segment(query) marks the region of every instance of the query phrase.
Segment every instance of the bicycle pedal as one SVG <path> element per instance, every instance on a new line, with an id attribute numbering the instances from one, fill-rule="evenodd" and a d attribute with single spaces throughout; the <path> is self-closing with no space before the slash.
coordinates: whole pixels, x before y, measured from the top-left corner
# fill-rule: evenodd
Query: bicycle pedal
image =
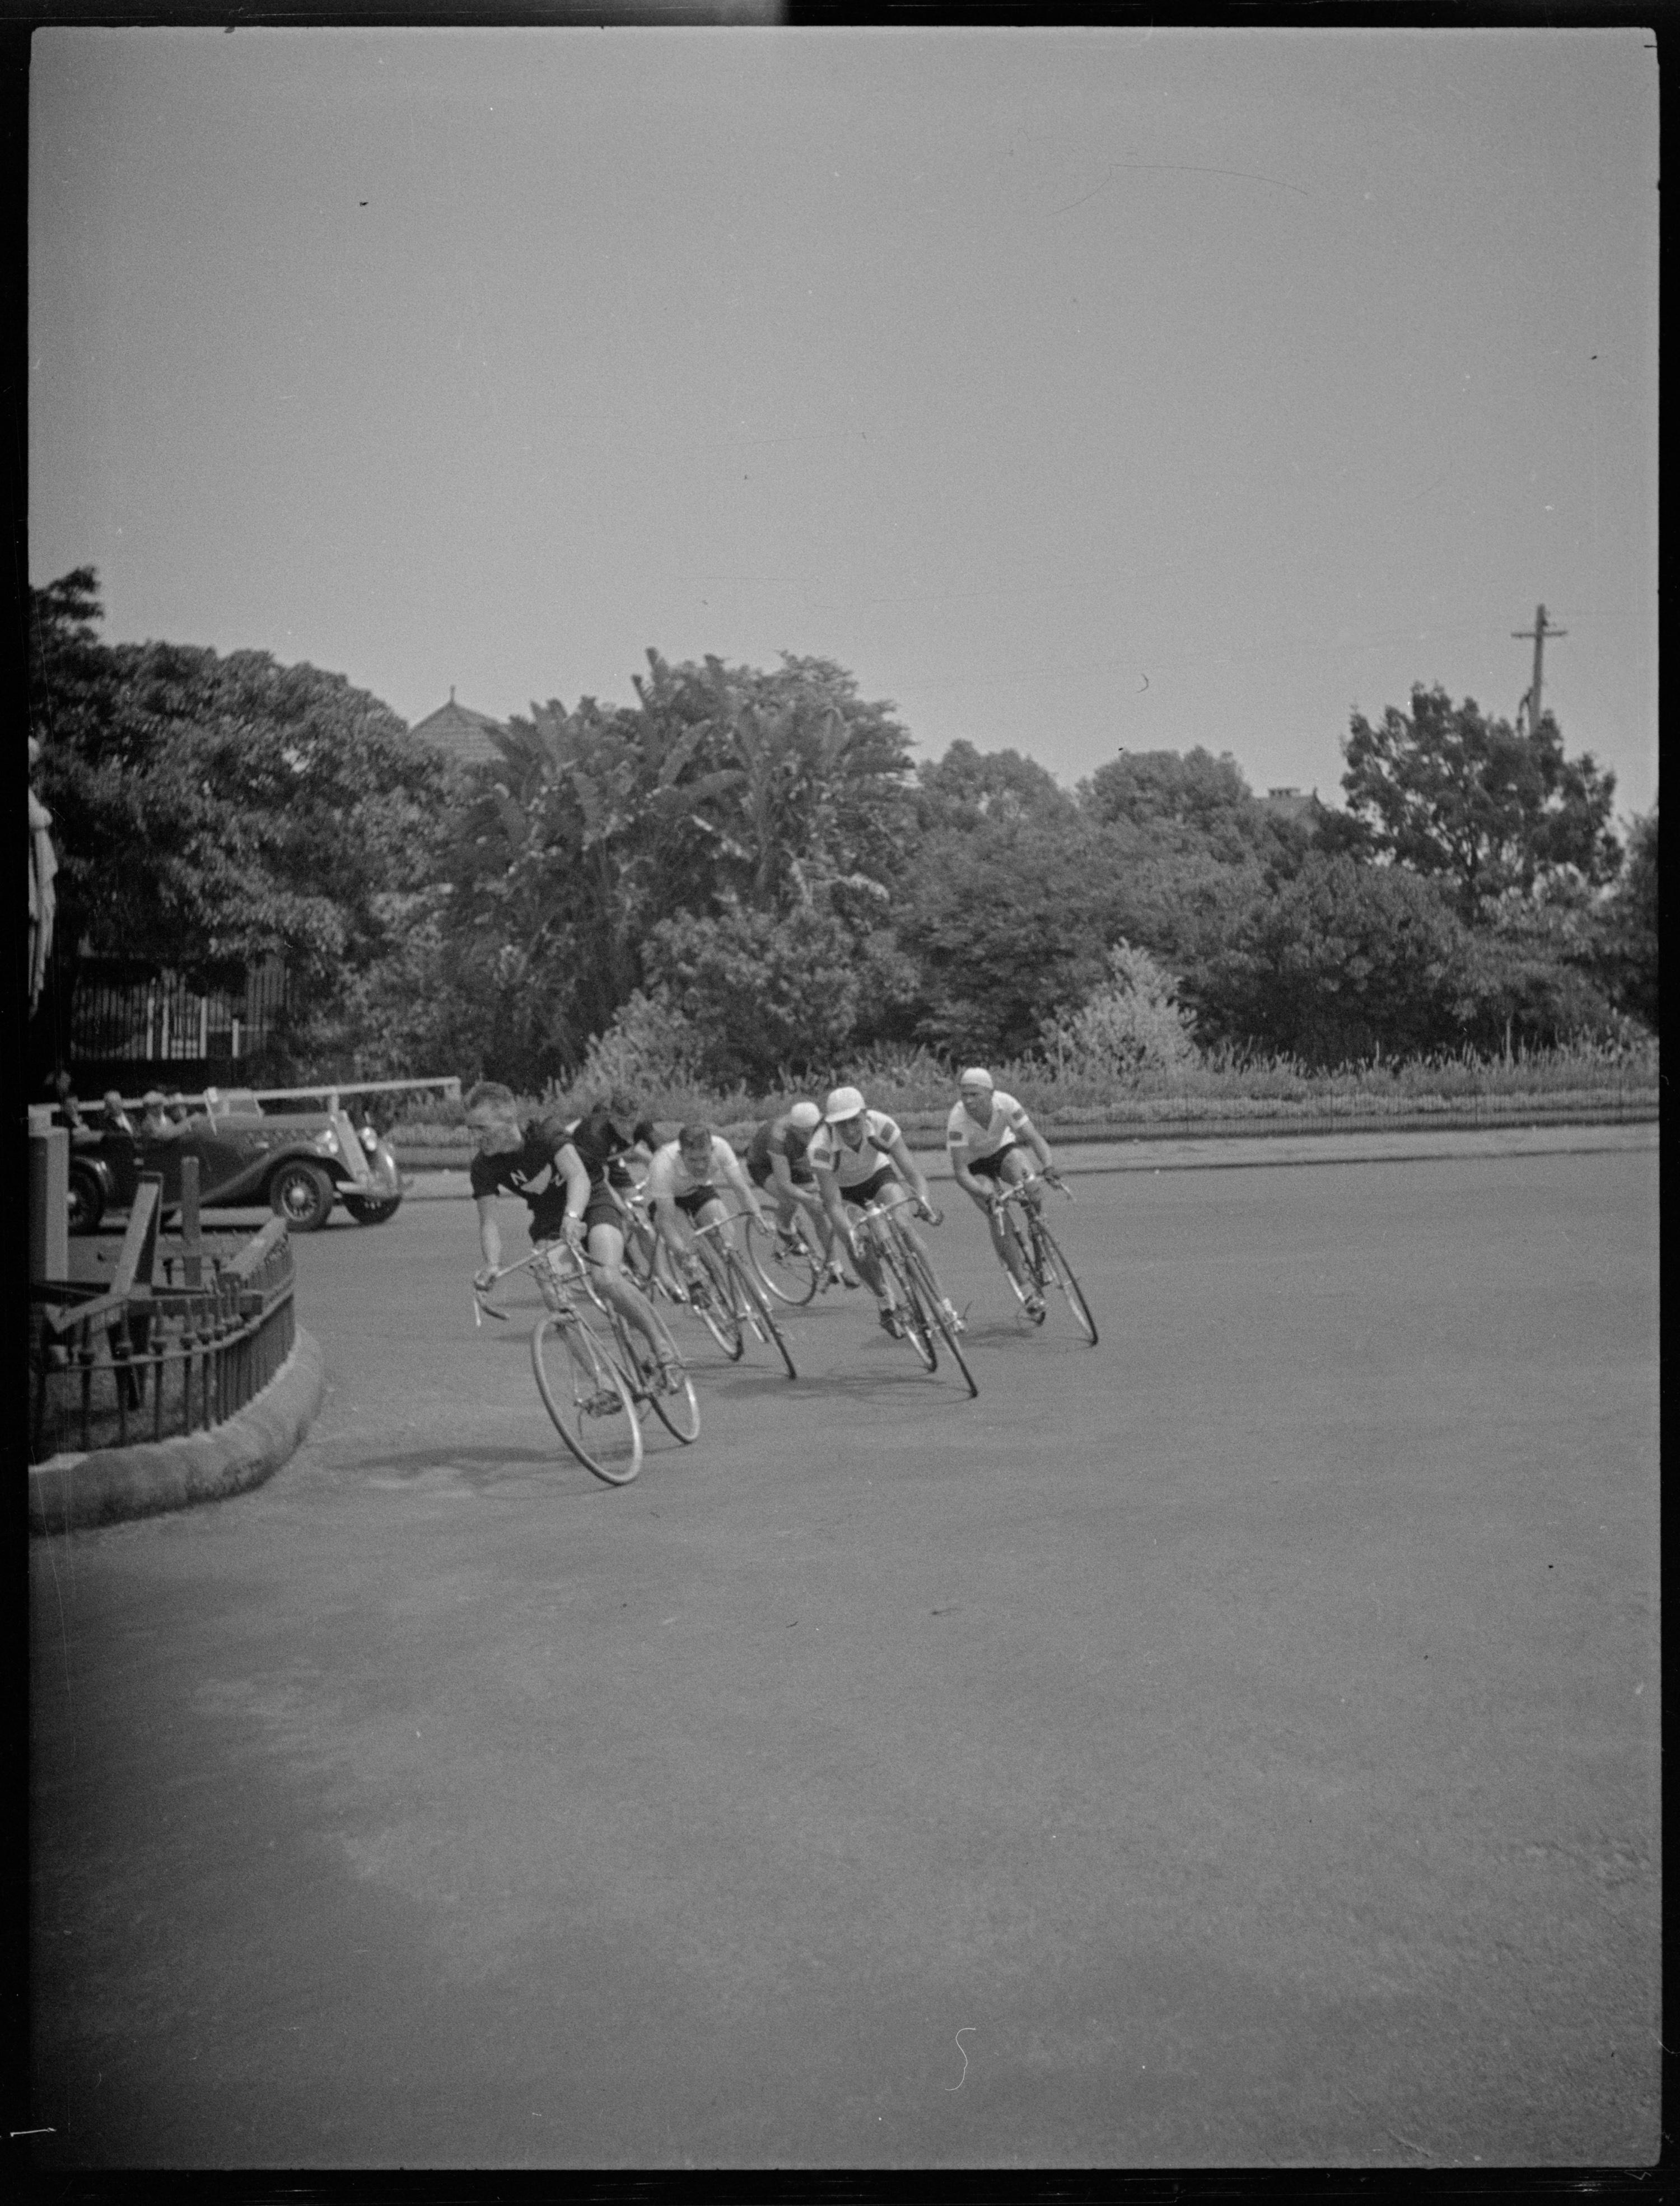
<path id="1" fill-rule="evenodd" d="M 623 1407 L 623 1400 L 615 1390 L 603 1389 L 581 1404 L 584 1414 L 598 1417 L 621 1412 Z"/>

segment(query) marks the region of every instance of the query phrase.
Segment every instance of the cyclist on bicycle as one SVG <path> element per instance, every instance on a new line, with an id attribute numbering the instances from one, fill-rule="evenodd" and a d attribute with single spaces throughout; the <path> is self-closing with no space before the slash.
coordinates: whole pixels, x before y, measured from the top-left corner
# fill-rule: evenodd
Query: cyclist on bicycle
<path id="1" fill-rule="evenodd" d="M 821 1124 L 811 1141 L 806 1156 L 816 1176 L 825 1212 L 861 1275 L 877 1296 L 882 1327 L 897 1339 L 903 1332 L 880 1269 L 846 1219 L 844 1204 L 861 1207 L 877 1201 L 893 1208 L 913 1200 L 920 1215 L 932 1224 L 941 1217 L 929 1197 L 926 1181 L 910 1153 L 899 1125 L 885 1113 L 868 1108 L 860 1090 L 850 1086 L 836 1088 L 827 1096 Z M 938 1278 L 921 1238 L 906 1219 L 903 1228 L 920 1253 L 937 1285 Z M 963 1322 L 941 1286 L 938 1296 L 945 1317 L 960 1331 Z"/>
<path id="2" fill-rule="evenodd" d="M 726 1181 L 740 1196 L 747 1211 L 767 1231 L 769 1224 L 755 1189 L 730 1144 L 704 1124 L 684 1124 L 676 1139 L 663 1145 L 652 1156 L 645 1189 L 658 1233 L 682 1270 L 683 1260 L 694 1255 L 694 1226 L 716 1226 L 717 1237 L 732 1249 L 733 1237 L 717 1182 Z"/>
<path id="3" fill-rule="evenodd" d="M 977 1067 L 965 1070 L 959 1077 L 959 1100 L 948 1115 L 947 1146 L 956 1182 L 986 1214 L 995 1252 L 1013 1279 L 1028 1314 L 1035 1323 L 1042 1323 L 1046 1315 L 1044 1300 L 1021 1269 L 1016 1245 L 1004 1230 L 995 1204 L 1000 1184 L 1018 1185 L 1031 1176 L 1023 1142 L 1030 1145 L 1045 1178 L 1056 1178 L 1051 1150 L 1017 1099 L 996 1088 L 989 1070 Z"/>
<path id="4" fill-rule="evenodd" d="M 658 1361 L 666 1386 L 680 1385 L 682 1375 L 648 1303 L 623 1275 L 623 1214 L 611 1186 L 614 1178 L 628 1185 L 629 1177 L 620 1160 L 647 1143 L 653 1130 L 645 1119 L 627 1137 L 613 1122 L 614 1107 L 625 1100 L 617 1095 L 598 1101 L 584 1117 L 567 1123 L 552 1115 L 521 1124 L 513 1093 L 499 1082 L 480 1081 L 466 1097 L 466 1121 L 479 1140 L 470 1172 L 485 1267 L 474 1279 L 481 1289 L 491 1285 L 503 1254 L 496 1205 L 500 1191 L 517 1192 L 528 1205 L 533 1246 L 551 1247 L 563 1239 L 575 1255 L 593 1263 L 598 1289 L 646 1339 Z"/>
<path id="5" fill-rule="evenodd" d="M 833 1228 L 817 1192 L 814 1176 L 806 1158 L 809 1144 L 822 1119 L 816 1103 L 801 1100 L 777 1118 L 760 1123 L 746 1151 L 746 1167 L 756 1189 L 770 1191 L 776 1203 L 777 1235 L 784 1249 L 806 1238 L 803 1213 L 815 1227 L 825 1287 L 838 1283 L 855 1289 L 857 1284 L 837 1261 Z"/>

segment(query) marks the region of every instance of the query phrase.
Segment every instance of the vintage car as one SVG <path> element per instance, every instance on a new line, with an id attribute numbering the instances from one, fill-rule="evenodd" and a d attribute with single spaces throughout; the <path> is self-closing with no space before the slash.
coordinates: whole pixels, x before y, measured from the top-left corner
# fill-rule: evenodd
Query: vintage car
<path id="1" fill-rule="evenodd" d="M 140 1173 L 160 1172 L 164 1214 L 180 1205 L 182 1158 L 198 1158 L 200 1206 L 228 1207 L 267 1206 L 297 1231 L 313 1231 L 325 1225 L 338 1201 L 359 1225 L 380 1225 L 394 1215 L 402 1201 L 403 1183 L 390 1146 L 365 1118 L 358 1121 L 339 1105 L 339 1090 L 321 1088 L 303 1090 L 229 1090 L 194 1098 L 189 1115 L 166 1132 L 99 1130 L 72 1133 L 69 1167 L 69 1231 L 82 1233 L 95 1231 L 106 1213 L 130 1206 Z M 313 1098 L 327 1104 L 326 1109 L 265 1112 L 263 1103 Z M 141 1106 L 124 1106 L 138 1127 Z M 415 1083 L 457 1088 L 456 1082 Z"/>

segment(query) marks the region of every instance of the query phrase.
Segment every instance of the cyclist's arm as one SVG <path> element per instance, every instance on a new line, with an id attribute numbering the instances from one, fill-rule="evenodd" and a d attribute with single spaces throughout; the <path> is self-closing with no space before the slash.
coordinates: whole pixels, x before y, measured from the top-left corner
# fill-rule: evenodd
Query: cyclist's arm
<path id="1" fill-rule="evenodd" d="M 1048 1143 L 1040 1134 L 1024 1109 L 1014 1129 L 1018 1136 L 1025 1136 L 1038 1157 L 1041 1169 L 1046 1174 L 1054 1170 L 1052 1155 Z"/>
<path id="2" fill-rule="evenodd" d="M 792 1178 L 790 1166 L 785 1154 L 772 1149 L 770 1158 L 771 1174 L 775 1191 L 779 1197 L 793 1201 L 813 1212 L 819 1211 L 822 1207 L 819 1198 L 808 1189 L 800 1187 Z"/>
<path id="3" fill-rule="evenodd" d="M 680 1209 L 674 1197 L 662 1194 L 655 1196 L 651 1205 L 657 1230 L 661 1237 L 673 1250 L 683 1255 L 692 1255 L 695 1248 L 694 1228 L 685 1213 Z"/>
<path id="4" fill-rule="evenodd" d="M 758 1191 L 738 1158 L 732 1154 L 725 1168 L 725 1175 L 731 1185 L 742 1198 L 748 1213 L 757 1219 L 760 1225 L 767 1224 L 761 1207 Z"/>
<path id="5" fill-rule="evenodd" d="M 992 1197 L 967 1163 L 968 1153 L 966 1146 L 960 1149 L 954 1148 L 949 1150 L 955 1180 L 957 1185 L 973 1200 L 983 1206 L 988 1205 Z"/>
<path id="6" fill-rule="evenodd" d="M 588 1205 L 590 1191 L 588 1173 L 575 1146 L 568 1141 L 559 1148 L 553 1159 L 554 1168 L 566 1184 L 565 1213 L 567 1225 L 581 1224 Z"/>
<path id="7" fill-rule="evenodd" d="M 497 1214 L 497 1197 L 493 1193 L 476 1196 L 480 1249 L 486 1271 L 498 1269 L 501 1261 L 502 1246 Z"/>
<path id="8" fill-rule="evenodd" d="M 910 1185 L 919 1201 L 926 1207 L 933 1207 L 926 1178 L 913 1158 L 902 1131 L 894 1137 L 888 1152 L 894 1164 Z"/>
<path id="9" fill-rule="evenodd" d="M 855 1248 L 854 1234 L 846 1215 L 837 1174 L 819 1166 L 813 1166 L 823 1207 L 837 1231 L 847 1246 Z"/>

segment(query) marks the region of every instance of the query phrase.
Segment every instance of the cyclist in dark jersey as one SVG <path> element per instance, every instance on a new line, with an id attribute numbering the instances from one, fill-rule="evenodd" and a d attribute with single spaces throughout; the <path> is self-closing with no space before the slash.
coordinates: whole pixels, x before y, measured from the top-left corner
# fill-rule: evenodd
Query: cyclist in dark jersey
<path id="1" fill-rule="evenodd" d="M 644 1118 L 628 1136 L 615 1124 L 612 1099 L 599 1102 L 583 1118 L 565 1123 L 554 1114 L 521 1124 L 512 1092 L 497 1082 L 480 1082 L 466 1098 L 467 1120 L 480 1141 L 471 1170 L 484 1265 L 478 1281 L 486 1285 L 501 1261 L 501 1239 L 495 1209 L 500 1191 L 517 1192 L 528 1205 L 533 1245 L 563 1240 L 590 1261 L 595 1286 L 646 1339 L 664 1368 L 670 1352 L 645 1298 L 623 1275 L 623 1211 L 611 1186 L 630 1183 L 623 1159 L 647 1143 L 653 1129 Z"/>
<path id="2" fill-rule="evenodd" d="M 817 1192 L 815 1177 L 805 1156 L 812 1137 L 822 1122 L 816 1103 L 801 1100 L 777 1118 L 760 1123 L 745 1152 L 748 1172 L 755 1188 L 771 1192 L 776 1202 L 778 1237 L 785 1247 L 812 1240 L 807 1217 L 816 1230 L 816 1253 L 824 1267 L 823 1286 L 841 1283 L 855 1288 L 857 1283 L 838 1262 L 834 1230 Z"/>

